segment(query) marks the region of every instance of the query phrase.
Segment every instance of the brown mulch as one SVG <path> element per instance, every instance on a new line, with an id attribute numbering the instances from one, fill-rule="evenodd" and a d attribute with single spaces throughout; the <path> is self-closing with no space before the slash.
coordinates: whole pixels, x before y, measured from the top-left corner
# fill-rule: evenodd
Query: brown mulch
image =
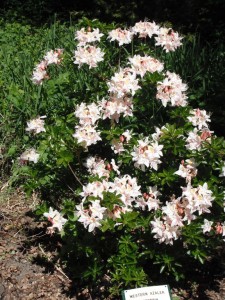
<path id="1" fill-rule="evenodd" d="M 33 263 L 37 257 L 44 257 L 50 261 L 54 254 L 45 252 L 41 246 L 41 239 L 45 236 L 45 232 L 39 227 L 38 233 L 33 235 L 26 235 L 29 231 L 33 232 L 38 225 L 29 214 L 34 207 L 33 199 L 26 200 L 23 194 L 18 192 L 16 195 L 7 196 L 1 195 L 0 210 L 0 299 L 9 300 L 47 299 L 52 300 L 63 299 L 77 299 L 76 296 L 70 297 L 65 294 L 70 290 L 71 281 L 57 264 L 51 272 L 46 272 L 46 268 L 40 265 Z M 35 240 L 34 246 L 31 242 Z M 37 242 L 39 237 L 40 243 Z"/>
<path id="2" fill-rule="evenodd" d="M 76 288 L 76 283 L 71 280 L 64 271 L 57 257 L 57 254 L 60 248 L 60 242 L 56 242 L 48 248 L 45 247 L 46 241 L 50 241 L 49 237 L 46 233 L 46 229 L 47 223 L 36 222 L 32 214 L 33 210 L 37 204 L 37 199 L 34 194 L 28 201 L 19 189 L 16 194 L 9 194 L 4 187 L 0 193 L 0 300 L 36 300 L 40 299 L 51 300 L 62 300 L 66 299 L 83 300 L 96 300 L 100 298 L 94 296 L 86 289 L 79 291 Z M 225 300 L 225 278 L 222 277 L 213 279 L 213 285 L 206 282 L 205 285 L 192 282 L 187 283 L 188 288 L 181 288 L 171 289 L 175 300 Z"/>

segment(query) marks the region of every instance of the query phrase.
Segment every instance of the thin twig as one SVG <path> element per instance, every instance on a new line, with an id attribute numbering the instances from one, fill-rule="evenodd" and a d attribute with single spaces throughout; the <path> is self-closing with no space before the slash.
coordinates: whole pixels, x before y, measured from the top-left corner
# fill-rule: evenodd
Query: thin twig
<path id="1" fill-rule="evenodd" d="M 63 272 L 61 268 L 57 266 L 52 262 L 52 265 L 53 263 L 55 269 L 59 272 L 61 273 L 59 274 L 62 274 L 70 283 L 71 281 L 67 275 Z M 50 258 L 49 258 L 39 243 L 38 247 L 47 259 L 50 263 L 51 262 Z"/>
<path id="2" fill-rule="evenodd" d="M 18 230 L 13 236 L 14 237 L 21 231 L 24 229 L 22 228 Z"/>
<path id="3" fill-rule="evenodd" d="M 81 186 L 83 186 L 83 185 L 73 170 L 70 165 L 69 163 L 68 165 L 69 167 L 76 180 L 80 183 Z"/>
<path id="4" fill-rule="evenodd" d="M 71 283 L 71 281 L 68 276 L 64 273 L 60 267 L 58 267 L 55 265 L 56 270 L 62 274 L 66 279 L 67 277 L 67 281 L 68 279 Z"/>
<path id="5" fill-rule="evenodd" d="M 48 261 L 50 261 L 50 259 L 45 252 L 41 246 L 39 242 L 38 247 L 41 251 L 47 260 Z"/>
<path id="6" fill-rule="evenodd" d="M 67 187 L 71 190 L 70 191 L 74 193 L 74 191 L 67 183 Z"/>

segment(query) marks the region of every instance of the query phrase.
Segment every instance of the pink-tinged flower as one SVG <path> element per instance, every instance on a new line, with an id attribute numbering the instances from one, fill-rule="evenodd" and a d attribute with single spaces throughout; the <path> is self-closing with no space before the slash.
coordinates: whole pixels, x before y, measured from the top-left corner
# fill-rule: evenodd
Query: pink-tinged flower
<path id="1" fill-rule="evenodd" d="M 199 150 L 202 148 L 203 142 L 207 142 L 210 143 L 211 141 L 211 136 L 213 132 L 214 131 L 210 131 L 204 127 L 202 131 L 198 131 L 197 127 L 196 129 L 195 127 L 194 130 L 189 132 L 186 141 L 187 142 L 186 145 L 185 145 L 188 150 Z"/>
<path id="2" fill-rule="evenodd" d="M 104 216 L 105 211 L 107 210 L 106 208 L 101 206 L 100 204 L 100 200 L 96 200 L 94 201 L 89 201 L 91 202 L 91 206 L 90 204 L 89 208 L 91 212 L 91 216 L 99 219 L 102 220 Z"/>
<path id="3" fill-rule="evenodd" d="M 200 138 L 201 136 L 202 141 L 207 141 L 207 142 L 211 143 L 211 138 L 213 131 L 208 130 L 210 129 L 204 128 L 199 132 L 201 133 Z"/>
<path id="4" fill-rule="evenodd" d="M 135 207 L 140 208 L 143 210 L 146 210 L 150 211 L 159 209 L 160 201 L 158 198 L 161 194 L 157 189 L 157 187 L 155 186 L 148 188 L 148 192 L 143 193 L 142 197 L 138 197 L 135 202 Z"/>
<path id="5" fill-rule="evenodd" d="M 199 134 L 198 134 L 199 132 L 197 128 L 193 129 L 195 130 L 189 132 L 186 141 L 187 142 L 186 147 L 189 150 L 200 150 L 202 145 L 202 140 Z"/>
<path id="6" fill-rule="evenodd" d="M 159 142 L 160 139 L 163 134 L 163 132 L 167 130 L 166 126 L 162 126 L 161 128 L 155 127 L 155 134 L 154 132 L 151 136 L 154 142 L 155 141 Z"/>
<path id="7" fill-rule="evenodd" d="M 83 226 L 86 228 L 88 228 L 88 232 L 92 232 L 97 228 L 101 227 L 101 222 L 100 224 L 101 219 L 93 217 L 87 212 L 86 212 L 82 214 L 81 215 L 78 220 L 81 223 L 83 223 Z"/>
<path id="8" fill-rule="evenodd" d="M 122 137 L 124 137 L 124 140 L 122 141 L 123 143 L 127 143 L 131 140 L 132 136 L 132 132 L 130 130 L 126 130 L 126 131 L 122 133 Z"/>
<path id="9" fill-rule="evenodd" d="M 108 211 L 107 214 L 108 217 L 114 219 L 114 220 L 118 218 L 120 218 L 122 213 L 126 213 L 127 211 L 131 211 L 125 207 L 122 207 L 118 205 L 114 205 L 113 209 L 112 211 Z"/>
<path id="10" fill-rule="evenodd" d="M 176 201 L 177 210 L 179 215 L 182 216 L 183 220 L 183 222 L 186 222 L 187 220 L 187 224 L 189 224 L 194 220 L 196 219 L 196 216 L 195 216 L 193 211 L 190 208 L 188 199 L 183 197 L 179 197 L 176 199 L 173 200 Z"/>
<path id="11" fill-rule="evenodd" d="M 174 32 L 171 28 L 167 28 L 161 27 L 163 28 L 160 28 L 157 34 L 157 36 L 155 36 L 156 44 L 156 46 L 160 46 L 167 52 L 174 51 L 183 44 L 181 43 L 182 37 L 179 36 L 177 32 Z"/>
<path id="12" fill-rule="evenodd" d="M 76 206 L 76 209 L 75 214 L 78 218 L 78 221 L 83 224 L 84 228 L 88 228 L 88 232 L 92 232 L 97 228 L 101 227 L 101 223 L 100 223 L 103 217 L 104 211 L 105 213 L 106 208 L 100 206 L 100 205 L 97 199 L 96 201 L 90 201 L 92 202 L 92 206 L 91 204 L 88 209 L 85 209 L 83 206 L 83 202 L 79 205 Z"/>
<path id="13" fill-rule="evenodd" d="M 133 33 L 132 31 L 119 28 L 113 30 L 108 33 L 108 39 L 110 39 L 110 41 L 115 41 L 119 42 L 119 46 L 123 46 L 121 45 L 126 44 L 132 43 L 131 42 L 133 38 Z"/>
<path id="14" fill-rule="evenodd" d="M 119 138 L 120 139 L 113 139 L 111 142 L 112 145 L 111 148 L 114 152 L 115 154 L 119 154 L 125 151 L 124 145 L 125 145 L 129 142 L 132 137 L 132 135 L 131 131 L 127 130 L 124 132 L 123 132 Z"/>
<path id="15" fill-rule="evenodd" d="M 53 50 L 48 51 L 44 57 L 44 59 L 47 65 L 54 64 L 60 64 L 62 60 L 61 55 L 62 57 L 63 49 L 57 49 L 53 51 Z"/>
<path id="16" fill-rule="evenodd" d="M 42 116 L 40 117 L 39 117 L 35 119 L 33 119 L 27 122 L 27 126 L 26 131 L 33 132 L 35 133 L 33 134 L 37 134 L 41 132 L 45 132 L 46 131 L 44 127 L 44 120 L 42 119 L 46 118 L 46 116 Z"/>
<path id="17" fill-rule="evenodd" d="M 98 42 L 99 42 L 101 38 L 103 35 L 104 34 L 100 33 L 98 28 L 91 30 L 85 31 L 85 28 L 83 28 L 80 30 L 75 32 L 75 40 L 78 40 L 78 46 L 83 46 L 87 44 L 87 43 Z"/>
<path id="18" fill-rule="evenodd" d="M 114 75 L 111 79 L 107 84 L 109 88 L 108 91 L 113 94 L 119 98 L 126 96 L 127 94 L 131 94 L 133 97 L 137 90 L 141 88 L 138 84 L 138 80 L 136 77 L 136 73 L 130 68 L 126 68 L 124 69 L 120 69 L 120 71 Z"/>
<path id="19" fill-rule="evenodd" d="M 52 224 L 52 226 L 48 228 L 50 232 L 53 232 L 56 227 L 59 231 L 62 231 L 64 225 L 67 221 L 67 219 L 63 218 L 61 214 L 57 210 L 53 210 L 52 207 L 50 207 L 49 212 L 44 213 L 44 215 Z"/>
<path id="20" fill-rule="evenodd" d="M 135 23 L 134 27 L 132 27 L 132 30 L 134 34 L 139 34 L 138 38 L 146 38 L 148 35 L 151 38 L 154 34 L 158 34 L 159 30 L 159 26 L 154 22 L 144 22 L 140 21 L 140 22 Z"/>
<path id="21" fill-rule="evenodd" d="M 187 85 L 183 83 L 179 75 L 168 71 L 167 70 L 165 79 L 162 81 L 157 83 L 157 93 L 156 98 L 162 101 L 163 107 L 164 105 L 165 108 L 170 101 L 172 106 L 182 106 L 182 107 L 187 105 L 187 100 L 186 102 L 187 97 L 186 95 Z"/>
<path id="22" fill-rule="evenodd" d="M 107 192 L 109 188 L 109 185 L 107 181 L 103 180 L 102 182 L 100 181 L 96 181 L 89 183 L 85 186 L 83 186 L 83 192 L 80 193 L 80 196 L 82 196 L 84 200 L 89 197 L 94 197 L 98 198 L 103 199 L 103 192 Z"/>
<path id="23" fill-rule="evenodd" d="M 114 180 L 114 182 L 110 182 L 110 185 L 109 192 L 114 193 L 116 193 L 116 195 L 119 195 L 120 199 L 127 208 L 131 208 L 132 206 L 132 202 L 135 201 L 136 198 L 141 195 L 140 188 L 137 183 L 137 179 L 132 177 L 128 175 L 124 175 L 123 177 L 116 177 Z"/>
<path id="24" fill-rule="evenodd" d="M 36 163 L 38 162 L 40 154 L 37 153 L 35 149 L 29 149 L 27 150 L 21 154 L 19 158 L 21 164 L 22 163 L 29 161 Z"/>
<path id="25" fill-rule="evenodd" d="M 33 72 L 32 78 L 31 79 L 34 84 L 40 85 L 42 84 L 44 79 L 48 79 L 49 77 L 46 70 L 48 65 L 53 64 L 58 64 L 60 63 L 62 59 L 61 56 L 63 52 L 63 49 L 57 49 L 53 51 L 53 50 L 48 51 L 44 57 L 44 61 L 43 59 L 38 65 L 37 64 Z"/>
<path id="26" fill-rule="evenodd" d="M 173 227 L 176 226 L 180 227 L 184 226 L 183 222 L 183 218 L 184 214 L 183 209 L 181 214 L 181 208 L 179 205 L 179 197 L 178 199 L 172 198 L 172 201 L 167 201 L 165 206 L 162 207 L 162 213 L 164 214 L 163 219 L 168 221 L 167 222 Z"/>
<path id="27" fill-rule="evenodd" d="M 208 122 L 211 122 L 210 117 L 211 116 L 207 114 L 205 110 L 195 109 L 194 109 L 190 111 L 191 116 L 188 117 L 188 119 L 192 124 L 192 125 L 197 127 L 200 130 L 204 128 L 208 128 Z"/>
<path id="28" fill-rule="evenodd" d="M 182 190 L 183 190 L 182 195 L 183 198 L 186 198 L 187 202 L 188 202 L 186 207 L 190 209 L 190 211 L 192 214 L 197 211 L 200 216 L 203 213 L 210 213 L 209 207 L 213 206 L 212 205 L 212 200 L 213 202 L 214 198 L 212 195 L 212 191 L 208 189 L 208 187 L 207 183 L 205 183 L 201 186 L 200 184 L 197 188 L 193 188 L 189 183 L 187 187 L 183 187 Z"/>
<path id="29" fill-rule="evenodd" d="M 152 57 L 145 55 L 146 56 L 135 55 L 134 56 L 129 58 L 130 63 L 132 68 L 136 73 L 142 77 L 148 72 L 153 73 L 157 71 L 157 72 L 161 72 L 163 70 L 164 66 L 160 61 Z"/>
<path id="30" fill-rule="evenodd" d="M 101 132 L 96 130 L 96 126 L 93 126 L 89 124 L 81 126 L 75 126 L 76 130 L 74 134 L 73 133 L 73 137 L 77 139 L 77 142 L 83 146 L 85 148 L 93 144 L 95 144 L 99 141 L 101 140 L 100 133 Z"/>
<path id="31" fill-rule="evenodd" d="M 158 168 L 158 164 L 162 163 L 161 162 L 159 158 L 163 155 L 161 149 L 162 151 L 163 146 L 158 144 L 158 142 L 152 142 L 151 145 L 147 137 L 145 140 L 138 140 L 138 145 L 134 146 L 134 150 L 131 154 L 133 158 L 132 159 L 135 163 L 135 167 L 139 168 L 143 171 L 145 171 L 145 167 L 149 168 L 149 167 L 154 169 L 155 170 L 159 169 Z"/>
<path id="32" fill-rule="evenodd" d="M 46 72 L 47 64 L 45 60 L 44 60 L 40 62 L 35 68 L 33 72 L 32 78 L 31 79 L 33 83 L 37 85 L 41 85 L 44 79 L 48 78 L 47 71 Z"/>
<path id="33" fill-rule="evenodd" d="M 94 125 L 98 119 L 99 120 L 101 118 L 100 114 L 101 108 L 102 107 L 100 107 L 94 103 L 87 105 L 85 103 L 81 103 L 81 104 L 76 106 L 75 115 L 78 119 L 79 117 L 79 123 L 82 125 L 91 124 L 89 125 Z"/>
<path id="34" fill-rule="evenodd" d="M 184 161 L 186 162 L 182 161 L 179 167 L 179 170 L 174 173 L 186 179 L 187 182 L 191 182 L 191 179 L 197 175 L 197 165 L 194 158 L 191 158 L 186 160 Z"/>
<path id="35" fill-rule="evenodd" d="M 200 227 L 202 228 L 204 235 L 206 232 L 210 232 L 212 228 L 213 222 L 214 221 L 210 221 L 206 219 L 204 219 L 204 224 Z"/>
<path id="36" fill-rule="evenodd" d="M 133 111 L 133 105 L 132 98 L 130 97 L 125 96 L 121 97 L 117 97 L 116 95 L 112 95 L 107 99 L 109 100 L 102 99 L 102 100 L 99 104 L 100 109 L 102 113 L 102 119 L 104 119 L 108 118 L 112 120 L 115 120 L 118 124 L 120 116 L 123 115 L 124 117 L 128 116 L 132 116 L 133 114 L 132 109 Z"/>
<path id="37" fill-rule="evenodd" d="M 104 54 L 104 51 L 103 53 L 99 47 L 92 46 L 90 45 L 86 45 L 84 46 L 78 46 L 76 51 L 75 52 L 75 57 L 74 55 L 75 61 L 74 59 L 74 64 L 78 64 L 79 69 L 83 64 L 85 64 L 89 65 L 89 69 L 97 67 L 97 64 L 105 59 L 103 58 Z"/>
<path id="38" fill-rule="evenodd" d="M 108 178 L 110 174 L 110 172 L 106 167 L 105 161 L 100 158 L 96 157 L 88 157 L 88 158 L 85 164 L 84 165 L 88 168 L 88 172 L 93 175 L 98 175 L 101 179 L 101 177 L 105 177 Z"/>
<path id="39" fill-rule="evenodd" d="M 123 143 L 121 142 L 117 139 L 113 139 L 111 142 L 112 146 L 111 144 L 111 148 L 115 154 L 120 154 L 125 151 L 125 149 Z"/>
<path id="40" fill-rule="evenodd" d="M 224 236 L 225 236 L 225 222 L 222 223 L 218 222 L 215 226 L 215 230 L 216 234 L 218 234 Z M 225 242 L 225 239 L 223 239 L 224 240 Z"/>
<path id="41" fill-rule="evenodd" d="M 151 221 L 152 229 L 152 233 L 155 233 L 154 238 L 158 240 L 159 243 L 163 243 L 172 245 L 174 240 L 177 240 L 181 233 L 180 230 L 179 226 L 171 226 L 166 220 L 164 221 L 160 220 L 160 218 L 155 218 L 154 221 Z"/>

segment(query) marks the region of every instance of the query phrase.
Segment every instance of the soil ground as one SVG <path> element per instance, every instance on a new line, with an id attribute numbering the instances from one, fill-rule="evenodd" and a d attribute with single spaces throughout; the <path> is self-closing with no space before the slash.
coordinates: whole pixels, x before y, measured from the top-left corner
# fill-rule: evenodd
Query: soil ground
<path id="1" fill-rule="evenodd" d="M 38 199 L 34 196 L 27 200 L 19 190 L 13 194 L 8 194 L 6 186 L 2 186 L 0 194 L 0 300 L 37 300 L 41 299 L 50 300 L 62 300 L 66 299 L 83 300 L 91 300 L 106 299 L 103 294 L 100 298 L 86 289 L 78 289 L 75 282 L 73 282 L 65 272 L 57 259 L 57 254 L 60 249 L 60 239 L 56 239 L 52 241 L 46 233 L 47 222 L 36 222 L 32 212 L 37 204 Z M 177 287 L 172 289 L 173 300 L 225 300 L 225 272 L 218 274 L 213 271 L 208 278 L 192 279 L 192 281 L 188 281 L 185 287 Z M 113 300 L 118 300 L 114 297 Z"/>

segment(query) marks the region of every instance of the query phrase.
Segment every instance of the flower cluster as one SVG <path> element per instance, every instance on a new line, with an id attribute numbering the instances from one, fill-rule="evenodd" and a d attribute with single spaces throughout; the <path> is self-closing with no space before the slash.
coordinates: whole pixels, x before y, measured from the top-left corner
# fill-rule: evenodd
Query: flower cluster
<path id="1" fill-rule="evenodd" d="M 146 56 L 135 55 L 131 58 L 129 58 L 130 63 L 132 68 L 136 73 L 142 77 L 146 74 L 146 72 L 154 73 L 155 72 L 160 72 L 163 70 L 164 66 L 160 61 L 150 56 L 144 55 Z"/>
<path id="2" fill-rule="evenodd" d="M 34 132 L 34 134 L 37 134 L 41 132 L 45 132 L 46 131 L 44 127 L 44 120 L 42 119 L 46 118 L 46 116 L 42 116 L 31 120 L 27 122 L 27 126 L 26 131 L 30 132 Z"/>
<path id="3" fill-rule="evenodd" d="M 202 130 L 204 128 L 208 128 L 208 122 L 211 122 L 210 117 L 210 116 L 205 110 L 201 110 L 198 108 L 199 109 L 194 109 L 190 111 L 190 116 L 188 116 L 188 120 L 192 123 L 192 125 L 196 127 L 200 130 Z"/>
<path id="4" fill-rule="evenodd" d="M 50 234 L 54 233 L 54 230 L 57 229 L 60 231 L 58 232 L 62 231 L 64 225 L 67 221 L 67 219 L 63 218 L 61 214 L 61 213 L 56 210 L 53 210 L 52 207 L 50 207 L 49 212 L 44 213 L 44 215 L 47 219 L 48 217 L 48 221 L 51 222 L 52 226 L 48 227 L 48 231 Z"/>
<path id="5" fill-rule="evenodd" d="M 135 207 L 140 209 L 142 210 L 146 210 L 150 211 L 154 210 L 155 211 L 160 208 L 160 206 L 161 202 L 160 202 L 159 198 L 162 194 L 158 191 L 156 186 L 150 187 L 152 186 L 148 187 L 148 192 L 143 193 L 142 196 L 137 198 L 136 200 Z"/>
<path id="6" fill-rule="evenodd" d="M 89 232 L 93 231 L 97 226 L 97 228 L 101 226 L 101 221 L 105 218 L 119 218 L 121 213 L 125 213 L 132 210 L 133 204 L 136 200 L 141 194 L 140 190 L 140 186 L 138 186 L 136 178 L 132 178 L 132 177 L 128 175 L 123 175 L 125 176 L 115 177 L 114 181 L 109 181 L 105 180 L 101 181 L 96 181 L 89 183 L 85 186 L 83 186 L 83 190 L 79 195 L 83 197 L 80 205 L 75 206 L 77 210 L 75 213 L 78 218 L 79 222 L 83 223 L 84 227 L 87 228 Z M 107 209 L 106 207 L 102 206 L 101 201 L 103 201 L 104 195 L 106 193 L 111 193 L 117 195 L 119 200 L 121 201 L 121 205 L 115 204 L 112 210 Z M 85 206 L 86 201 L 90 203 L 88 207 Z M 97 198 L 93 201 L 89 199 Z M 118 168 L 115 169 L 118 171 Z"/>
<path id="7" fill-rule="evenodd" d="M 186 95 L 187 85 L 183 83 L 179 75 L 168 71 L 167 70 L 165 79 L 162 81 L 158 82 L 157 87 L 157 93 L 156 98 L 162 101 L 163 106 L 166 107 L 169 102 L 170 102 L 172 106 L 182 106 L 182 107 L 187 105 L 187 97 Z"/>
<path id="8" fill-rule="evenodd" d="M 189 150 L 199 150 L 201 149 L 204 142 L 208 142 L 209 143 L 211 142 L 211 138 L 213 131 L 208 130 L 210 129 L 204 128 L 203 130 L 199 130 L 196 128 L 193 129 L 195 130 L 190 131 L 186 140 L 186 148 Z"/>
<path id="9" fill-rule="evenodd" d="M 146 22 L 139 21 L 141 22 L 137 22 L 132 28 L 133 33 L 140 35 L 137 37 L 142 38 L 146 38 L 148 36 L 150 39 L 153 35 L 157 35 L 159 31 L 159 26 L 154 22 Z"/>
<path id="10" fill-rule="evenodd" d="M 26 131 L 31 132 L 33 132 L 35 135 L 41 132 L 45 132 L 46 131 L 44 127 L 44 120 L 42 119 L 46 118 L 46 116 L 43 116 L 36 118 L 29 121 L 27 123 Z M 23 164 L 29 161 L 36 163 L 38 162 L 40 154 L 36 152 L 38 151 L 32 148 L 25 151 L 21 154 L 19 158 L 20 164 Z"/>
<path id="11" fill-rule="evenodd" d="M 225 240 L 225 222 L 221 223 L 219 222 L 218 221 L 215 225 L 213 221 L 210 221 L 206 219 L 204 219 L 204 223 L 201 227 L 204 234 L 206 234 L 214 231 L 214 233 L 218 235 L 222 235 L 224 242 Z"/>
<path id="12" fill-rule="evenodd" d="M 108 37 L 110 40 L 111 41 L 115 41 L 119 42 L 119 46 L 123 46 L 122 45 L 131 43 L 131 42 L 133 38 L 133 32 L 129 30 L 118 28 L 113 30 L 108 33 Z"/>
<path id="13" fill-rule="evenodd" d="M 83 28 L 79 31 L 76 31 L 75 36 L 75 40 L 78 40 L 77 50 L 76 48 L 75 52 L 74 59 L 74 64 L 77 64 L 79 68 L 84 64 L 88 65 L 90 69 L 92 68 L 96 68 L 99 62 L 103 61 L 104 59 L 104 53 L 100 48 L 93 45 L 90 43 L 98 42 L 100 41 L 103 34 L 99 32 L 99 28 L 93 30 L 89 27 L 87 31 Z"/>
<path id="14" fill-rule="evenodd" d="M 104 177 L 108 179 L 110 175 L 110 171 L 114 171 L 118 174 L 120 174 L 119 168 L 116 164 L 114 159 L 112 159 L 110 163 L 98 157 L 88 157 L 85 164 L 83 164 L 87 167 L 89 174 L 96 175 L 100 177 L 98 178 L 104 178 Z"/>
<path id="15" fill-rule="evenodd" d="M 85 148 L 91 145 L 96 143 L 101 140 L 100 133 L 101 132 L 96 129 L 97 128 L 96 123 L 100 117 L 100 110 L 101 110 L 99 106 L 93 103 L 89 105 L 87 105 L 83 103 L 82 103 L 76 107 L 75 115 L 79 120 L 79 125 L 75 126 L 76 130 L 73 136 L 77 139 L 78 143 L 82 144 Z"/>
<path id="16" fill-rule="evenodd" d="M 30 149 L 28 149 L 21 154 L 19 158 L 20 163 L 23 164 L 29 161 L 36 163 L 37 163 L 39 158 L 40 154 L 38 154 L 36 150 L 32 148 Z"/>
<path id="17" fill-rule="evenodd" d="M 133 114 L 133 106 L 132 97 L 125 96 L 121 97 L 114 96 L 112 93 L 107 99 L 103 99 L 99 102 L 102 112 L 102 119 L 106 119 L 108 118 L 112 120 L 114 120 L 118 123 L 121 115 L 126 116 L 132 116 Z"/>
<path id="18" fill-rule="evenodd" d="M 90 45 L 87 45 L 83 46 L 78 46 L 76 51 L 75 49 L 75 54 L 74 59 L 75 57 L 74 64 L 78 64 L 79 68 L 80 67 L 84 64 L 90 65 L 89 66 L 89 68 L 93 68 L 97 67 L 98 63 L 104 60 L 104 52 L 102 52 L 100 48 L 95 46 Z"/>
<path id="19" fill-rule="evenodd" d="M 82 202 L 81 204 L 76 206 L 77 211 L 75 213 L 78 218 L 78 221 L 82 223 L 86 229 L 88 226 L 88 231 L 90 232 L 94 231 L 95 228 L 99 228 L 101 225 L 101 220 L 103 219 L 106 208 L 101 206 L 100 204 L 100 200 L 93 200 L 95 201 L 91 201 L 90 200 L 91 204 L 86 210 L 84 207 Z"/>
<path id="20" fill-rule="evenodd" d="M 144 38 L 148 37 L 151 38 L 154 36 L 156 42 L 156 46 L 160 46 L 167 52 L 174 51 L 183 44 L 181 42 L 182 39 L 177 32 L 173 31 L 173 29 L 169 28 L 161 27 L 154 22 L 140 21 L 135 24 L 132 28 L 128 29 L 124 29 L 118 28 L 113 30 L 109 32 L 108 37 L 111 41 L 117 41 L 120 46 L 131 43 L 135 35 L 138 35 L 139 38 Z"/>
<path id="21" fill-rule="evenodd" d="M 75 34 L 75 40 L 79 41 L 78 42 L 78 46 L 85 46 L 87 44 L 95 42 L 99 42 L 101 38 L 103 35 L 99 30 L 98 28 L 92 30 L 90 27 L 86 32 L 85 28 L 81 28 L 81 30 L 76 31 Z"/>
<path id="22" fill-rule="evenodd" d="M 51 64 L 60 64 L 62 60 L 62 57 L 63 49 L 57 49 L 53 51 L 53 50 L 48 51 L 44 57 L 44 59 L 38 64 L 36 66 L 33 72 L 32 79 L 31 79 L 33 83 L 37 85 L 41 85 L 42 84 L 44 79 L 48 79 L 49 77 L 49 75 L 47 73 L 47 67 Z"/>
<path id="23" fill-rule="evenodd" d="M 213 206 L 212 205 L 212 200 L 213 202 L 214 198 L 212 195 L 212 191 L 208 190 L 208 186 L 207 183 L 202 184 L 204 185 L 200 185 L 196 188 L 193 188 L 190 184 L 186 187 L 181 188 L 183 191 L 182 196 L 184 199 L 187 205 L 186 206 L 189 210 L 191 214 L 195 213 L 197 211 L 200 215 L 203 213 L 210 213 L 209 207 Z"/>
<path id="24" fill-rule="evenodd" d="M 157 46 L 161 46 L 166 52 L 174 51 L 183 44 L 181 43 L 182 37 L 179 36 L 177 32 L 175 32 L 170 28 L 165 28 L 163 27 L 159 29 L 159 30 L 156 37 L 155 36 L 156 44 Z"/>
<path id="25" fill-rule="evenodd" d="M 145 140 L 138 140 L 138 145 L 134 146 L 134 150 L 135 151 L 131 152 L 132 158 L 132 159 L 135 163 L 134 166 L 141 169 L 143 171 L 145 171 L 145 167 L 149 168 L 149 167 L 154 169 L 155 170 L 159 169 L 158 168 L 158 164 L 162 162 L 158 159 L 162 156 L 163 156 L 162 151 L 163 145 L 159 145 L 157 141 L 150 143 L 147 137 Z"/>
<path id="26" fill-rule="evenodd" d="M 211 207 L 214 199 L 212 195 L 212 191 L 208 189 L 207 183 L 205 183 L 201 186 L 200 184 L 197 188 L 193 188 L 189 183 L 187 187 L 182 188 L 183 191 L 181 197 L 176 198 L 172 197 L 171 201 L 167 201 L 165 206 L 161 207 L 162 214 L 162 218 L 155 218 L 154 221 L 151 221 L 152 228 L 152 232 L 155 233 L 154 237 L 161 243 L 170 244 L 172 245 L 174 240 L 178 239 L 181 234 L 181 227 L 183 227 L 185 222 L 189 224 L 196 219 L 196 211 L 200 215 L 204 213 L 210 213 L 209 207 Z"/>
<path id="27" fill-rule="evenodd" d="M 108 91 L 113 94 L 120 98 L 127 95 L 127 94 L 130 95 L 134 96 L 135 92 L 139 89 L 142 88 L 138 84 L 138 80 L 136 77 L 136 72 L 132 71 L 134 70 L 130 68 L 126 68 L 124 69 L 120 69 L 120 71 L 119 72 L 114 74 L 114 75 L 108 83 L 107 83 L 109 88 Z"/>
<path id="28" fill-rule="evenodd" d="M 190 116 L 188 116 L 188 120 L 195 128 L 191 131 L 188 134 L 188 136 L 186 140 L 186 148 L 190 150 L 199 150 L 201 149 L 204 142 L 208 142 L 209 143 L 211 142 L 211 138 L 213 131 L 210 131 L 209 128 L 208 123 L 211 122 L 210 117 L 210 115 L 204 110 L 196 109 L 194 109 L 190 111 Z"/>
<path id="29" fill-rule="evenodd" d="M 196 167 L 197 167 L 197 165 L 194 158 L 191 158 L 184 161 L 182 161 L 179 167 L 179 170 L 174 173 L 184 178 L 186 178 L 186 182 L 191 182 L 191 179 L 197 175 L 197 171 L 198 171 Z"/>
<path id="30" fill-rule="evenodd" d="M 132 133 L 128 130 L 126 130 L 126 131 L 122 133 L 122 134 L 119 138 L 119 139 L 114 138 L 111 142 L 112 144 L 111 148 L 115 154 L 120 154 L 125 151 L 124 145 L 127 145 L 131 139 L 132 137 Z"/>

